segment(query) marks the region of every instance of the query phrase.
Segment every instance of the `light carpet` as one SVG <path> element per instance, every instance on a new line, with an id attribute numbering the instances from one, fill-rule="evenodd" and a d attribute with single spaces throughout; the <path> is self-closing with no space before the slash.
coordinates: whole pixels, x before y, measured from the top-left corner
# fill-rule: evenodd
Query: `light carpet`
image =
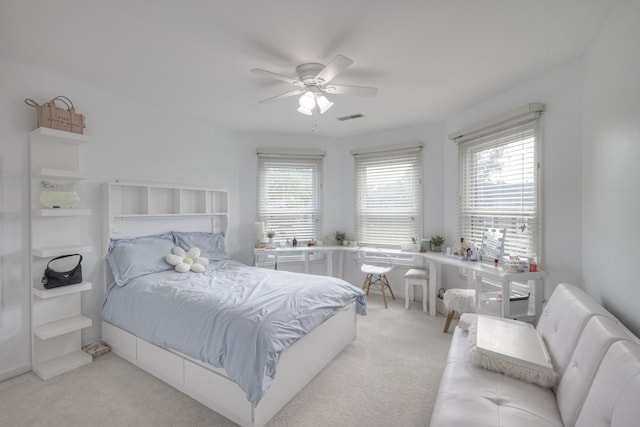
<path id="1" fill-rule="evenodd" d="M 348 347 L 269 422 L 268 427 L 285 426 L 296 427 L 317 426 L 427 426 L 429 422 L 452 334 L 443 334 L 444 316 L 433 318 L 422 312 L 421 302 L 414 302 L 409 310 L 404 310 L 404 300 L 390 301 L 389 308 L 385 310 L 380 296 L 371 294 L 368 305 L 369 316 L 358 316 L 358 336 Z M 43 382 L 31 372 L 0 383 L 0 426 L 235 426 L 235 424 L 110 352 L 96 359 L 93 363 Z"/>

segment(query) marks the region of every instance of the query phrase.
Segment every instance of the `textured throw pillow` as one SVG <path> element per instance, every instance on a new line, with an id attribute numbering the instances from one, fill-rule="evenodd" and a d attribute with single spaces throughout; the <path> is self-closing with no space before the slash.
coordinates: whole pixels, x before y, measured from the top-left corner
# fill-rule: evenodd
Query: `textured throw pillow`
<path id="1" fill-rule="evenodd" d="M 143 236 L 135 238 L 119 239 L 111 240 L 109 250 L 107 254 L 107 259 L 113 275 L 115 283 L 119 286 L 124 286 L 131 280 L 142 275 L 168 270 L 174 267 L 165 262 L 165 257 L 168 252 L 169 254 L 174 246 L 173 236 L 170 232 L 157 235 Z"/>
<path id="2" fill-rule="evenodd" d="M 546 388 L 551 388 L 557 384 L 558 377 L 552 368 L 548 368 L 538 367 L 527 361 L 510 355 L 480 351 L 477 345 L 477 334 L 478 322 L 476 321 L 469 326 L 468 331 L 468 338 L 472 343 L 469 353 L 470 359 L 473 364 L 487 370 L 503 374 L 510 377 L 527 382 L 539 385 Z M 512 333 L 525 332 L 528 334 L 539 334 L 533 327 L 529 328 L 517 324 L 513 322 L 503 322 Z M 540 347 L 535 350 L 548 357 L 548 353 L 542 339 L 539 339 Z M 507 342 L 516 345 L 517 340 L 508 340 Z M 500 335 L 499 333 L 492 338 L 499 339 Z M 504 338 L 509 338 L 507 333 Z"/>
<path id="3" fill-rule="evenodd" d="M 201 253 L 200 256 L 208 259 L 211 261 L 225 260 L 230 258 L 226 251 L 225 244 L 225 236 L 221 233 L 195 232 L 173 232 L 176 245 L 185 249 L 186 250 L 195 247 L 199 248 Z"/>

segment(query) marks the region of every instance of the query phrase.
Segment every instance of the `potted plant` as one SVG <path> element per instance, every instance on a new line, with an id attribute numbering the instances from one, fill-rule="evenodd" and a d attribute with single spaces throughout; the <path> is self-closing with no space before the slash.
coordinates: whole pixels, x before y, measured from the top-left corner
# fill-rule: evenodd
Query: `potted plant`
<path id="1" fill-rule="evenodd" d="M 335 234 L 335 240 L 337 241 L 337 245 L 339 246 L 343 245 L 343 241 L 344 241 L 346 237 L 346 233 L 345 232 L 337 231 Z"/>
<path id="2" fill-rule="evenodd" d="M 412 248 L 411 250 L 415 252 L 419 252 L 420 250 L 420 244 L 418 243 L 418 239 L 415 237 L 411 237 L 412 241 Z"/>
<path id="3" fill-rule="evenodd" d="M 445 240 L 441 235 L 433 235 L 431 238 L 431 242 L 432 248 L 434 252 L 440 252 L 441 250 L 441 246 L 444 244 Z"/>
<path id="4" fill-rule="evenodd" d="M 273 242 L 273 237 L 275 236 L 275 232 L 271 230 L 269 231 L 267 231 L 266 235 L 269 240 L 269 243 L 272 244 Z"/>
<path id="5" fill-rule="evenodd" d="M 421 246 L 417 243 L 417 239 L 415 237 L 411 237 L 412 243 L 400 244 L 401 251 L 419 252 Z"/>

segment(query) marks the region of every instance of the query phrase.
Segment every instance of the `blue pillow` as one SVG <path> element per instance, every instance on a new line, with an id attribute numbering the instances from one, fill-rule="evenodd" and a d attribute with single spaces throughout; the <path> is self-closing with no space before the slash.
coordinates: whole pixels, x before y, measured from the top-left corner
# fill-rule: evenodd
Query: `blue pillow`
<path id="1" fill-rule="evenodd" d="M 122 286 L 126 284 L 131 280 L 142 275 L 171 269 L 174 268 L 165 261 L 165 256 L 171 253 L 172 248 L 175 246 L 173 236 L 170 232 L 157 235 L 145 236 L 135 238 L 119 239 L 111 240 L 107 257 L 115 282 L 118 286 Z"/>
<path id="2" fill-rule="evenodd" d="M 176 245 L 186 250 L 195 247 L 200 249 L 201 253 L 201 257 L 207 258 L 211 261 L 224 260 L 230 258 L 226 251 L 225 244 L 225 236 L 221 233 L 197 232 L 173 232 Z"/>

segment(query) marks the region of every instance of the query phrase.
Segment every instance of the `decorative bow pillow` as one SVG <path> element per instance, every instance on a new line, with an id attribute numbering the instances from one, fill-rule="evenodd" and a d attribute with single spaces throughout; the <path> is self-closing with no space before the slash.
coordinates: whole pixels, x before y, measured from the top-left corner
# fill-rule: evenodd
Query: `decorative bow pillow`
<path id="1" fill-rule="evenodd" d="M 200 257 L 200 248 L 191 248 L 187 251 L 180 247 L 177 246 L 172 249 L 172 253 L 165 257 L 166 262 L 174 267 L 176 271 L 183 273 L 189 271 L 200 273 L 204 272 L 209 263 L 208 259 L 204 257 Z"/>

